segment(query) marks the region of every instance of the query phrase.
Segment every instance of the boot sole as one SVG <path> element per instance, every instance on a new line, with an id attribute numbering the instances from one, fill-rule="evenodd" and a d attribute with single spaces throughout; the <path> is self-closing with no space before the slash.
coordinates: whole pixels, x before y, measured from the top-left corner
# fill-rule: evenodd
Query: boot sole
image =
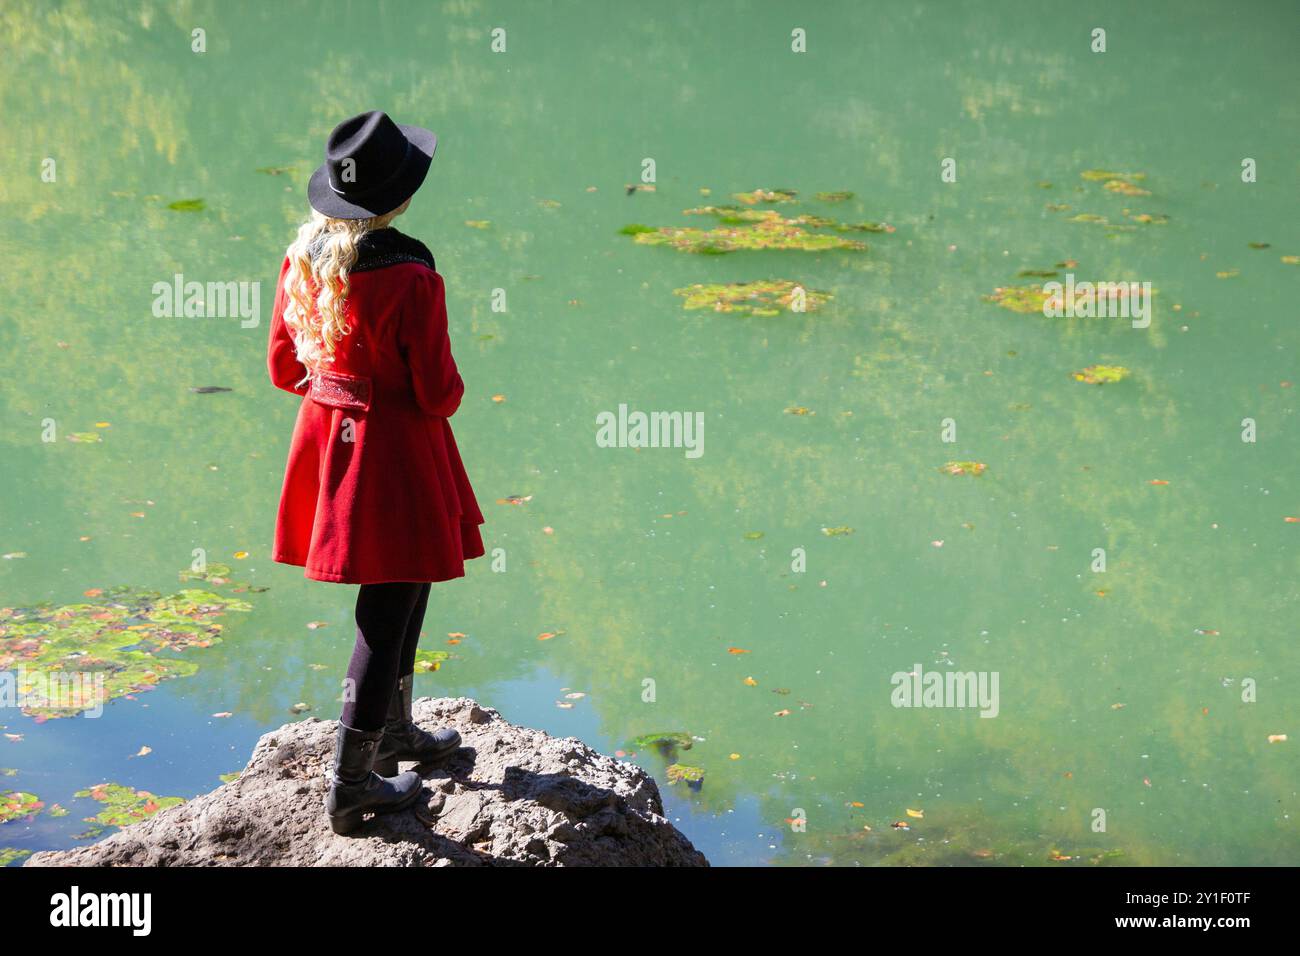
<path id="1" fill-rule="evenodd" d="M 376 816 L 400 811 L 408 808 L 418 800 L 424 788 L 420 785 L 411 794 L 400 803 L 380 808 L 366 808 L 339 815 L 328 815 L 330 827 L 335 834 L 346 835 L 353 833 L 361 827 L 366 813 L 372 813 Z"/>

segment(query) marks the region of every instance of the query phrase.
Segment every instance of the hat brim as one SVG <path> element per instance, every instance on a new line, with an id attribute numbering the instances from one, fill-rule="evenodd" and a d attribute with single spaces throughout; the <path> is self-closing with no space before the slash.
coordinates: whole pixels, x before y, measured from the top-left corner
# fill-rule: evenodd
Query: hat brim
<path id="1" fill-rule="evenodd" d="M 434 132 L 417 126 L 397 124 L 398 128 L 413 146 L 397 176 L 381 191 L 360 201 L 352 201 L 335 192 L 330 183 L 327 165 L 323 164 L 315 170 L 309 181 L 307 192 L 309 202 L 313 209 L 330 218 L 343 219 L 363 219 L 383 215 L 397 208 L 417 191 L 425 179 L 437 146 L 437 137 Z"/>

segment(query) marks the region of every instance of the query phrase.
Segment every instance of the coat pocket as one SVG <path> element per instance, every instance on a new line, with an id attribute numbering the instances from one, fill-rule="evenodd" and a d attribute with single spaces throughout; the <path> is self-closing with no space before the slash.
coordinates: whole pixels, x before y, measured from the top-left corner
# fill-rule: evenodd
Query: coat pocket
<path id="1" fill-rule="evenodd" d="M 371 403 L 372 390 L 370 377 L 330 371 L 320 371 L 313 375 L 308 395 L 314 402 L 335 408 L 369 410 Z"/>

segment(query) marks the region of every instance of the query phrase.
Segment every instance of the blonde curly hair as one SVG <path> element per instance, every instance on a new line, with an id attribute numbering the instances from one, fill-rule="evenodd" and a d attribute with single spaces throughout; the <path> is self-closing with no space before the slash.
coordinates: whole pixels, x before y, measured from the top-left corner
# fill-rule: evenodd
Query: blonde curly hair
<path id="1" fill-rule="evenodd" d="M 300 227 L 296 237 L 285 252 L 290 265 L 285 281 L 286 302 L 283 319 L 294 339 L 297 357 L 307 370 L 306 382 L 314 372 L 333 362 L 337 343 L 351 331 L 346 321 L 346 301 L 349 290 L 349 271 L 356 261 L 358 242 L 368 232 L 384 228 L 407 207 L 405 203 L 400 207 L 381 216 L 354 220 L 329 218 L 316 211 Z"/>

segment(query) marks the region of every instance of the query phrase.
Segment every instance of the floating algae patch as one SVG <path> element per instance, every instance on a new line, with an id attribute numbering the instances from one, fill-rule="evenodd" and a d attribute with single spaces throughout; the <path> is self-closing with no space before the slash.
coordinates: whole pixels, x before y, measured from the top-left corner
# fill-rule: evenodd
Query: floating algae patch
<path id="1" fill-rule="evenodd" d="M 889 224 L 870 221 L 857 223 L 851 223 L 827 221 L 824 225 L 842 232 L 857 232 L 890 233 L 895 232 L 895 227 Z"/>
<path id="2" fill-rule="evenodd" d="M 666 768 L 667 781 L 671 785 L 681 782 L 686 782 L 693 789 L 698 790 L 702 784 L 705 774 L 704 768 L 677 763 L 673 763 Z"/>
<path id="3" fill-rule="evenodd" d="M 679 732 L 662 732 L 642 735 L 633 739 L 630 743 L 633 748 L 639 750 L 645 750 L 654 749 L 666 755 L 670 755 L 678 749 L 685 750 L 691 749 L 694 741 L 690 734 Z"/>
<path id="4" fill-rule="evenodd" d="M 635 242 L 647 245 L 663 245 L 683 251 L 701 254 L 721 254 L 745 250 L 787 250 L 822 251 L 838 249 L 865 250 L 868 246 L 860 241 L 833 234 L 812 232 L 796 219 L 786 219 L 773 212 L 746 224 L 723 225 L 714 229 L 662 227 L 649 231 L 633 232 Z"/>
<path id="5" fill-rule="evenodd" d="M 451 658 L 451 654 L 447 651 L 419 649 L 416 654 L 415 667 L 417 671 L 425 673 L 438 671 L 443 663 Z"/>
<path id="6" fill-rule="evenodd" d="M 1107 384 L 1120 382 L 1128 377 L 1130 373 L 1129 369 L 1123 366 L 1101 365 L 1094 365 L 1072 373 L 1072 377 L 1077 381 L 1089 384 Z"/>
<path id="7" fill-rule="evenodd" d="M 828 192 L 820 192 L 816 193 L 816 197 L 819 201 L 828 202 L 841 202 L 849 200 L 853 198 L 855 194 L 850 191 L 830 191 Z"/>
<path id="8" fill-rule="evenodd" d="M 782 217 L 776 211 L 735 206 L 726 206 L 704 205 L 683 210 L 684 215 L 713 215 L 724 223 L 737 224 L 758 222 L 768 220 L 778 220 L 794 224 L 807 224 L 818 217 L 803 216 L 797 217 Z M 626 234 L 636 234 L 636 232 L 650 232 L 657 231 L 650 227 L 631 225 L 621 230 Z"/>
<path id="9" fill-rule="evenodd" d="M 983 474 L 987 467 L 985 463 L 974 461 L 948 461 L 939 470 L 944 473 L 956 476 L 979 476 Z"/>
<path id="10" fill-rule="evenodd" d="M 774 210 L 747 208 L 739 206 L 722 206 L 706 205 L 683 210 L 684 215 L 713 215 L 723 223 L 735 225 L 768 222 L 791 226 L 832 229 L 841 232 L 893 233 L 896 228 L 886 223 L 870 221 L 853 223 L 841 221 L 828 217 L 805 213 L 796 215 L 784 216 Z M 626 234 L 649 231 L 648 227 L 632 225 L 621 230 Z"/>
<path id="11" fill-rule="evenodd" d="M 1081 177 L 1088 181 L 1103 183 L 1103 189 L 1110 194 L 1126 197 L 1143 197 L 1150 196 L 1151 192 L 1137 184 L 1146 178 L 1144 173 L 1122 173 L 1105 170 L 1095 169 L 1082 172 Z M 1134 228 L 1124 223 L 1114 223 L 1108 216 L 1092 213 L 1080 213 L 1068 218 L 1070 222 L 1090 223 L 1104 225 L 1114 232 L 1128 231 Z M 1163 224 L 1168 222 L 1168 216 L 1161 214 L 1134 214 L 1128 209 L 1122 209 L 1122 216 L 1142 224 Z M 1048 206 L 1055 211 L 1065 211 L 1069 209 L 1068 205 Z"/>
<path id="12" fill-rule="evenodd" d="M 704 205 L 685 210 L 684 215 L 712 215 L 720 221 L 718 227 L 713 229 L 690 227 L 651 227 L 640 224 L 629 224 L 620 231 L 642 245 L 664 245 L 684 251 L 702 254 L 723 254 L 734 251 L 763 249 L 821 251 L 832 249 L 866 250 L 866 243 L 838 234 L 874 232 L 893 233 L 894 226 L 877 222 L 843 222 L 829 217 L 811 214 L 784 215 L 776 209 L 752 208 L 760 204 L 791 203 L 796 201 L 794 190 L 761 190 L 734 194 L 740 205 Z"/>
<path id="13" fill-rule="evenodd" d="M 1146 289 L 1140 284 L 1132 282 L 1108 282 L 1075 281 L 1071 279 L 1066 283 L 1050 282 L 1046 284 L 997 287 L 982 299 L 1012 311 L 1024 314 L 1038 313 L 1048 317 L 1062 317 L 1067 316 L 1085 318 L 1118 316 L 1129 317 L 1138 308 L 1157 294 L 1155 289 Z"/>
<path id="14" fill-rule="evenodd" d="M 45 603 L 25 608 L 0 608 L 0 670 L 14 670 L 18 673 L 17 686 L 23 713 L 40 721 L 94 710 L 108 701 L 151 689 L 163 681 L 196 673 L 199 665 L 176 655 L 192 647 L 204 648 L 220 642 L 221 625 L 217 620 L 228 611 L 251 611 L 251 606 L 241 600 L 201 589 L 184 589 L 170 595 L 124 586 L 89 590 L 90 602 L 55 606 Z"/>
<path id="15" fill-rule="evenodd" d="M 0 795 L 0 824 L 4 824 L 21 819 L 28 819 L 34 816 L 43 809 L 44 803 L 34 794 L 18 791 L 2 791 Z"/>
<path id="16" fill-rule="evenodd" d="M 191 569 L 180 572 L 179 577 L 182 582 L 193 581 L 219 586 L 231 584 L 233 593 L 241 593 L 246 592 L 260 593 L 270 589 L 264 586 L 253 586 L 243 582 L 232 581 L 232 570 L 228 565 L 217 563 L 206 563 L 201 570 Z"/>
<path id="17" fill-rule="evenodd" d="M 1097 181 L 1106 182 L 1111 181 L 1138 182 L 1146 179 L 1146 173 L 1126 173 L 1116 172 L 1099 169 L 1089 169 L 1080 173 L 1081 178 L 1090 181 Z"/>
<path id="18" fill-rule="evenodd" d="M 803 289 L 799 283 L 787 280 L 758 280 L 760 281 L 719 284 L 696 284 L 674 291 L 685 298 L 684 308 L 689 309 L 710 309 L 717 312 L 749 314 L 755 316 L 774 316 L 785 310 L 790 310 L 801 298 L 802 309 L 794 307 L 793 311 L 816 311 L 833 297 L 824 291 Z"/>
<path id="19" fill-rule="evenodd" d="M 992 302 L 1003 308 L 1020 313 L 1042 313 L 1045 304 L 1054 297 L 1042 286 L 1008 286 L 995 288 L 993 293 L 984 296 L 985 301 Z"/>
<path id="20" fill-rule="evenodd" d="M 83 833 L 76 835 L 76 839 L 97 839 L 111 829 L 124 827 L 144 820 L 164 809 L 184 803 L 185 799 L 178 797 L 158 797 L 147 791 L 139 790 L 113 783 L 105 783 L 76 792 L 74 796 L 81 798 L 89 797 L 103 804 L 103 808 L 96 816 L 84 818 L 91 826 Z"/>
<path id="21" fill-rule="evenodd" d="M 1108 191 L 1127 196 L 1147 196 L 1151 195 L 1150 191 L 1146 190 L 1127 180 L 1123 179 L 1112 179 L 1105 182 L 1104 187 Z"/>
<path id="22" fill-rule="evenodd" d="M 733 198 L 745 204 L 752 205 L 760 203 L 782 203 L 795 201 L 797 193 L 793 190 L 785 189 L 767 190 L 759 188 L 747 193 L 733 193 Z"/>
<path id="23" fill-rule="evenodd" d="M 0 848 L 0 867 L 5 867 L 10 865 L 19 860 L 31 855 L 32 851 L 24 849 L 17 849 L 8 847 Z"/>

